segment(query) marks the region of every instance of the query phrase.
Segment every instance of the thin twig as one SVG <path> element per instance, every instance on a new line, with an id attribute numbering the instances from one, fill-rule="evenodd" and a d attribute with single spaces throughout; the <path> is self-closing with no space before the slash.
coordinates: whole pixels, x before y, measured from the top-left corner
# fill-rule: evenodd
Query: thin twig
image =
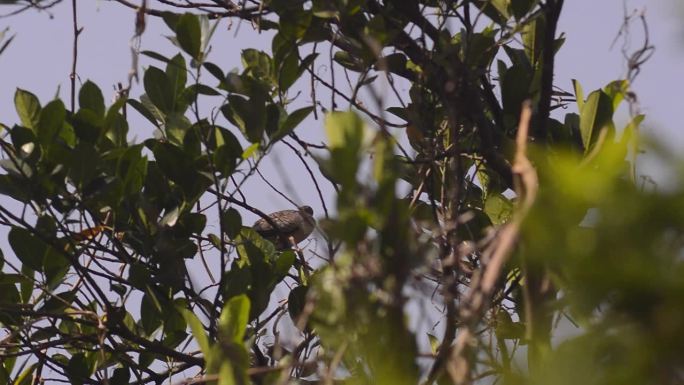
<path id="1" fill-rule="evenodd" d="M 76 80 L 77 74 L 76 74 L 78 54 L 78 38 L 83 29 L 78 27 L 77 10 L 77 0 L 72 0 L 73 41 L 73 45 L 72 64 L 70 76 L 70 108 L 72 113 L 76 112 L 75 111 L 75 96 Z"/>

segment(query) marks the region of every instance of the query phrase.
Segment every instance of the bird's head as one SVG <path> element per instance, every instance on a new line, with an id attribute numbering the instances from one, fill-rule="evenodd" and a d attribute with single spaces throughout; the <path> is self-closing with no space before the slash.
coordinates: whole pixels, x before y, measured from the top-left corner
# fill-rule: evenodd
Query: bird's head
<path id="1" fill-rule="evenodd" d="M 300 210 L 300 212 L 308 214 L 309 216 L 313 216 L 313 210 L 310 206 L 306 205 L 302 206 L 301 205 L 298 209 Z"/>

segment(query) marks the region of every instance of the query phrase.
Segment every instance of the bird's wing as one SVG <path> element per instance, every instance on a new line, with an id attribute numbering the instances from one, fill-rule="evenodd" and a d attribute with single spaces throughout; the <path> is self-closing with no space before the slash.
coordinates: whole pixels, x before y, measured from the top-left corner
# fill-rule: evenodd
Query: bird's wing
<path id="1" fill-rule="evenodd" d="M 284 210 L 268 215 L 277 226 L 275 230 L 272 225 L 263 218 L 256 221 L 253 226 L 253 229 L 258 232 L 263 236 L 280 235 L 287 235 L 296 231 L 301 224 L 302 220 L 301 214 L 296 210 Z"/>

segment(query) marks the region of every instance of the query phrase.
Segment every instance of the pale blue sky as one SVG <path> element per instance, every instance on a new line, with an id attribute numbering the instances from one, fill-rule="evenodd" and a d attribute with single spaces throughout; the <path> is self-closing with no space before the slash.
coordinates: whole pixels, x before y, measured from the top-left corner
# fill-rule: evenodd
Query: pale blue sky
<path id="1" fill-rule="evenodd" d="M 684 109 L 684 100 L 680 91 L 684 85 L 682 70 L 684 66 L 684 13 L 681 1 L 673 0 L 625 0 L 628 12 L 645 10 L 650 32 L 651 43 L 656 46 L 655 54 L 645 66 L 634 84 L 643 111 L 647 116 L 646 131 L 659 136 L 678 147 L 684 146 L 684 138 L 682 134 L 681 113 Z M 626 69 L 621 51 L 621 40 L 611 50 L 611 45 L 621 25 L 623 17 L 623 0 L 565 0 L 565 7 L 560 21 L 559 30 L 567 33 L 567 41 L 557 57 L 556 77 L 557 85 L 570 90 L 571 86 L 569 79 L 575 78 L 581 81 L 586 92 L 604 85 L 610 80 L 623 77 Z M 641 26 L 636 22 L 633 26 L 632 48 L 637 48 L 641 43 Z"/>
<path id="2" fill-rule="evenodd" d="M 0 28 L 9 27 L 16 36 L 10 47 L 0 57 L 0 121 L 9 125 L 17 120 L 13 105 L 13 94 L 16 87 L 25 88 L 37 94 L 43 102 L 50 99 L 61 86 L 61 98 L 68 99 L 72 41 L 70 2 L 66 1 L 46 12 L 26 12 L 17 16 L 0 19 Z M 684 138 L 681 134 L 681 113 L 684 109 L 684 100 L 678 92 L 684 88 L 684 79 L 680 74 L 684 58 L 684 12 L 677 8 L 678 0 L 625 0 L 628 11 L 645 9 L 651 35 L 651 42 L 657 46 L 653 57 L 645 66 L 634 87 L 637 92 L 643 112 L 647 114 L 646 131 L 659 137 L 675 148 L 684 147 Z M 625 68 L 619 42 L 611 50 L 611 44 L 621 25 L 623 17 L 623 0 L 567 0 L 558 31 L 566 33 L 567 41 L 557 57 L 556 85 L 571 91 L 571 79 L 579 79 L 586 92 L 604 85 L 610 81 L 624 76 Z M 91 79 L 101 87 L 108 101 L 114 97 L 114 87 L 117 82 L 125 83 L 131 64 L 129 41 L 133 32 L 134 12 L 117 3 L 105 0 L 79 1 L 79 23 L 84 29 L 80 37 L 78 71 L 81 80 Z M 226 69 L 240 66 L 239 53 L 242 48 L 255 47 L 268 50 L 270 46 L 270 35 L 256 35 L 247 24 L 243 25 L 235 35 L 236 24 L 227 32 L 228 24 L 224 20 L 217 31 L 210 60 Z M 170 32 L 160 20 L 149 16 L 147 30 L 143 37 L 142 48 L 172 55 L 177 51 L 163 36 Z M 135 118 L 131 130 L 140 140 L 150 135 L 151 126 Z M 264 210 L 276 209 L 288 204 L 272 193 L 264 193 Z M 299 133 L 316 137 L 322 129 L 322 120 L 301 128 Z M 633 47 L 641 43 L 639 26 L 634 24 Z M 14 8 L 0 5 L 0 14 L 6 14 Z M 136 98 L 142 91 L 139 85 L 130 93 Z M 618 127 L 626 122 L 627 115 L 618 116 Z M 141 65 L 159 64 L 143 57 Z M 213 85 L 213 79 L 207 74 L 207 82 Z"/>
<path id="3" fill-rule="evenodd" d="M 63 98 L 68 96 L 68 75 L 70 70 L 72 39 L 70 2 L 64 2 L 46 12 L 26 12 L 17 16 L 0 18 L 0 28 L 10 26 L 10 33 L 16 33 L 15 40 L 0 58 L 0 121 L 7 123 L 15 118 L 12 102 L 14 87 L 26 88 L 36 93 L 44 100 L 51 98 L 59 85 Z M 655 56 L 647 63 L 635 85 L 644 111 L 648 116 L 648 122 L 677 144 L 684 143 L 679 131 L 679 113 L 684 107 L 684 100 L 677 91 L 684 88 L 684 78 L 680 74 L 684 56 L 684 15 L 676 0 L 625 0 L 628 10 L 645 9 L 651 33 L 651 41 L 657 46 Z M 570 89 L 570 78 L 580 79 L 586 91 L 598 87 L 625 74 L 619 43 L 611 50 L 611 43 L 621 24 L 623 13 L 623 0 L 567 0 L 562 14 L 559 31 L 566 32 L 567 40 L 557 59 L 556 81 L 559 86 Z M 113 87 L 119 81 L 124 82 L 130 66 L 129 40 L 133 30 L 133 12 L 117 3 L 105 0 L 79 1 L 79 21 L 84 30 L 81 36 L 78 72 L 82 80 L 91 79 L 101 86 L 106 96 L 113 97 Z M 270 48 L 270 37 L 253 34 L 248 25 L 243 25 L 236 37 L 234 28 L 226 33 L 227 23 L 223 22 L 218 32 L 210 59 L 225 67 L 239 67 L 239 50 L 246 47 Z M 143 48 L 172 54 L 175 49 L 161 36 L 169 31 L 158 19 L 150 17 L 142 43 Z M 9 12 L 14 8 L 0 5 L 0 16 Z M 634 45 L 638 44 L 638 26 L 635 26 Z M 143 59 L 142 64 L 151 64 Z"/>

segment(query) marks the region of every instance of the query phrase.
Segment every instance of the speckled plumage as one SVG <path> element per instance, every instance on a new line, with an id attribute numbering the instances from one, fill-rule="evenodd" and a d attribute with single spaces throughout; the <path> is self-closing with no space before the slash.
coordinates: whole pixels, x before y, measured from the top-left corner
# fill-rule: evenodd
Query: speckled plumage
<path id="1" fill-rule="evenodd" d="M 263 218 L 256 221 L 252 227 L 256 231 L 263 237 L 273 242 L 278 250 L 285 250 L 291 248 L 291 237 L 297 244 L 305 239 L 313 232 L 316 222 L 313 216 L 313 209 L 309 206 L 302 206 L 295 210 L 282 210 L 268 215 L 277 228 L 274 228 L 268 221 Z"/>

